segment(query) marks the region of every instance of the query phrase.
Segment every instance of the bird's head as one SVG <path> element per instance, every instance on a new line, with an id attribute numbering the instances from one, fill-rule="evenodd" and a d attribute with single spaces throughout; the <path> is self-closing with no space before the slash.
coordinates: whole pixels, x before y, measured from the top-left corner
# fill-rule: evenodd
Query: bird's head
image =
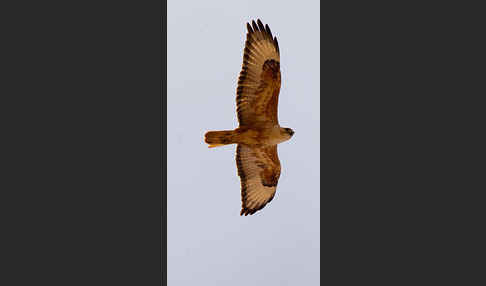
<path id="1" fill-rule="evenodd" d="M 288 136 L 289 139 L 293 136 L 294 132 L 291 128 L 283 128 L 283 130 L 286 136 Z"/>

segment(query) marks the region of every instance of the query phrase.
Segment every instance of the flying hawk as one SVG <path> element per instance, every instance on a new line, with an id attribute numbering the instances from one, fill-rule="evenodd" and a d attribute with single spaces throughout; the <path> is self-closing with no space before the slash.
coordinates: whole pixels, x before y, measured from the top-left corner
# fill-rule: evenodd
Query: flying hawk
<path id="1" fill-rule="evenodd" d="M 272 36 L 269 26 L 265 25 L 258 19 L 256 24 L 254 20 L 251 25 L 247 22 L 247 36 L 244 51 L 242 70 L 239 75 L 236 98 L 239 127 L 234 130 L 220 131 L 210 131 L 205 134 L 205 142 L 209 144 L 209 148 L 230 144 L 237 144 L 236 155 L 236 162 L 241 182 L 242 207 L 240 215 L 251 215 L 262 208 L 273 199 L 281 171 L 277 150 L 277 144 L 289 140 L 294 133 L 293 129 L 280 127 L 278 120 L 278 98 L 281 84 L 280 63 L 280 53 L 277 38 Z"/>

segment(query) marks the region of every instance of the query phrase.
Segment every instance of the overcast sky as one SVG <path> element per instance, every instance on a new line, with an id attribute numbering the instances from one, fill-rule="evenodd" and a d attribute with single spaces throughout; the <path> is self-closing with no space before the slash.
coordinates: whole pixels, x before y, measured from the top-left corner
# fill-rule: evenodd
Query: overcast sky
<path id="1" fill-rule="evenodd" d="M 191 285 L 267 285 L 319 285 L 319 253 L 320 247 L 319 208 L 320 186 L 319 81 L 320 42 L 319 31 L 319 1 L 186 1 L 168 0 L 168 64 L 167 68 L 168 92 L 167 104 L 168 192 L 168 286 Z M 263 209 L 252 216 L 240 217 L 241 203 L 240 184 L 235 161 L 235 145 L 209 149 L 203 140 L 204 132 L 211 130 L 233 129 L 237 127 L 236 106 L 235 102 L 237 78 L 241 68 L 247 21 L 259 18 L 269 26 L 278 39 L 281 53 L 282 84 L 279 101 L 279 121 L 281 126 L 291 128 L 296 132 L 292 139 L 279 145 L 278 150 L 282 169 L 275 198 Z"/>

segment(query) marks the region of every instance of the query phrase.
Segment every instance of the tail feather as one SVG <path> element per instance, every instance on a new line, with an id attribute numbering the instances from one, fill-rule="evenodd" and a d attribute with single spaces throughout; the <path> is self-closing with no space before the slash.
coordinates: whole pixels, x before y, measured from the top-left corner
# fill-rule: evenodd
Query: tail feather
<path id="1" fill-rule="evenodd" d="M 210 131 L 205 134 L 205 142 L 210 145 L 209 148 L 215 147 L 236 143 L 235 138 L 236 132 L 232 130 L 230 131 Z"/>

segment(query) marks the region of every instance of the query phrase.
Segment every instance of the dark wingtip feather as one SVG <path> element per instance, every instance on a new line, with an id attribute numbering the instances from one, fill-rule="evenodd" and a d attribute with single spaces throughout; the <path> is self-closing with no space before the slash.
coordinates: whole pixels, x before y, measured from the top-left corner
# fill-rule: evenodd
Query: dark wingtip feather
<path id="1" fill-rule="evenodd" d="M 270 38 L 271 40 L 272 38 L 272 33 L 269 26 L 268 25 L 267 23 L 265 26 L 265 29 Z"/>
<path id="2" fill-rule="evenodd" d="M 264 32 L 265 30 L 265 28 L 263 24 L 260 20 L 259 18 L 257 21 L 258 26 L 260 30 L 260 31 Z"/>
<path id="3" fill-rule="evenodd" d="M 251 26 L 247 21 L 247 29 L 249 33 L 252 33 L 253 31 Z"/>
<path id="4" fill-rule="evenodd" d="M 255 32 L 259 30 L 257 25 L 253 19 L 252 24 L 253 29 Z"/>
<path id="5" fill-rule="evenodd" d="M 240 216 L 244 216 L 242 215 L 247 216 L 249 214 L 249 210 L 246 208 L 242 208 L 241 213 L 240 211 Z"/>
<path id="6" fill-rule="evenodd" d="M 278 54 L 280 54 L 279 49 L 279 45 L 277 39 L 277 37 L 274 37 L 274 43 Z"/>

